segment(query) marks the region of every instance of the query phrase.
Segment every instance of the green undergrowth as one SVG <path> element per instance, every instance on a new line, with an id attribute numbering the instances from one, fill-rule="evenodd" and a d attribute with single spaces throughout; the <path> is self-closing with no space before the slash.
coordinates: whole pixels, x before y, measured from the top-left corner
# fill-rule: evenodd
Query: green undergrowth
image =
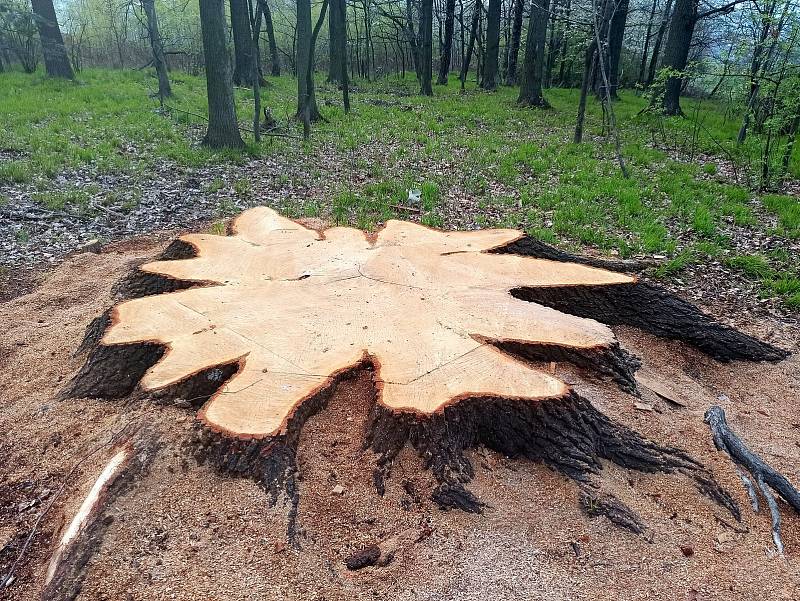
<path id="1" fill-rule="evenodd" d="M 85 70 L 74 83 L 14 72 L 0 74 L 0 187 L 29 186 L 33 200 L 52 210 L 89 214 L 124 193 L 124 211 L 135 207 L 139 199 L 131 190 L 104 193 L 90 186 L 56 183 L 54 177 L 81 169 L 93 176 L 122 173 L 145 180 L 158 173 L 165 160 L 190 170 L 221 163 L 234 168 L 262 157 L 305 165 L 326 191 L 281 205 L 291 215 L 315 217 L 372 231 L 390 218 L 412 218 L 432 227 L 515 227 L 566 249 L 589 245 L 610 256 L 663 256 L 657 277 L 673 277 L 690 265 L 714 259 L 757 283 L 765 296 L 778 296 L 794 306 L 800 305 L 796 257 L 788 253 L 740 254 L 738 241 L 758 231 L 789 240 L 800 239 L 800 205 L 794 196 L 759 194 L 729 179 L 726 161 L 739 161 L 741 170 L 758 163 L 753 139 L 738 147 L 735 142 L 738 126 L 720 104 L 683 99 L 686 118 L 666 119 L 642 110 L 647 101 L 626 90 L 614 105 L 628 177 L 622 175 L 597 102 L 589 101 L 584 143 L 571 142 L 578 97 L 577 90 L 547 89 L 548 109 L 520 109 L 515 104 L 517 90 L 503 87 L 494 93 L 479 92 L 471 80 L 462 94 L 454 77 L 447 86 L 435 86 L 433 98 L 420 97 L 414 78 L 389 77 L 376 82 L 354 81 L 352 114 L 343 114 L 339 90 L 319 79 L 317 98 L 326 121 L 315 124 L 309 144 L 288 138 L 266 137 L 257 146 L 245 130 L 248 146 L 241 152 L 212 152 L 199 144 L 205 128 L 205 80 L 182 73 L 171 73 L 175 95 L 163 110 L 150 96 L 157 84 L 148 71 Z M 205 193 L 219 196 L 219 216 L 231 215 L 241 203 L 256 202 L 259 196 L 248 167 L 226 181 L 215 176 L 201 182 Z M 261 96 L 286 133 L 299 134 L 298 125 L 291 119 L 296 105 L 296 81 L 287 76 L 270 79 Z M 251 128 L 253 102 L 249 90 L 235 89 L 238 114 L 244 128 Z M 791 162 L 791 172 L 800 178 L 800 145 Z M 289 169 L 276 177 L 276 183 L 289 182 L 295 175 Z M 419 200 L 409 200 L 409 191 L 419 191 Z"/>

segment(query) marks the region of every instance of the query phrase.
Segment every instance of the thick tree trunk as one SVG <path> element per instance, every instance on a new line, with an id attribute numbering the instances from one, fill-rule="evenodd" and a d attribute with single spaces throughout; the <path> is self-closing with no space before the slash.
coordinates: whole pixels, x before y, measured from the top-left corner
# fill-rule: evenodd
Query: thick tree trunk
<path id="1" fill-rule="evenodd" d="M 654 81 L 664 37 L 671 19 L 673 0 L 667 0 L 667 1 L 653 48 L 652 54 L 648 69 L 647 77 L 645 81 L 645 87 L 649 87 Z"/>
<path id="2" fill-rule="evenodd" d="M 616 7 L 611 20 L 609 32 L 609 97 L 613 100 L 618 99 L 617 93 L 619 82 L 620 61 L 624 36 L 629 9 L 629 0 L 617 0 Z"/>
<path id="3" fill-rule="evenodd" d="M 321 118 L 316 101 L 313 77 L 308 77 L 309 72 L 313 75 L 313 57 L 312 38 L 311 7 L 310 0 L 297 0 L 296 6 L 297 14 L 297 39 L 296 60 L 298 80 L 297 118 L 302 121 L 306 120 L 304 114 L 307 109 L 307 119 L 315 122 Z"/>
<path id="4" fill-rule="evenodd" d="M 159 86 L 159 98 L 162 100 L 172 95 L 171 87 L 168 76 L 167 69 L 162 40 L 160 34 L 154 0 L 141 0 L 142 9 L 145 14 L 148 28 L 148 37 L 153 57 L 153 62 L 156 70 Z"/>
<path id="5" fill-rule="evenodd" d="M 234 84 L 248 87 L 252 86 L 251 78 L 254 71 L 253 66 L 255 59 L 249 16 L 247 6 L 247 0 L 229 0 L 234 47 L 234 63 L 233 80 Z"/>
<path id="6" fill-rule="evenodd" d="M 510 46 L 508 54 L 508 66 L 506 76 L 506 85 L 511 86 L 517 84 L 517 68 L 519 51 L 521 39 L 522 26 L 525 4 L 525 0 L 516 0 L 514 6 Z"/>
<path id="7" fill-rule="evenodd" d="M 213 148 L 240 148 L 244 146 L 238 127 L 233 91 L 229 57 L 226 42 L 224 0 L 199 0 L 201 25 L 206 72 L 209 120 L 207 131 L 203 143 Z"/>
<path id="8" fill-rule="evenodd" d="M 525 52 L 525 59 L 518 104 L 525 106 L 535 106 L 544 107 L 549 106 L 542 94 L 542 86 L 545 58 L 544 54 L 549 10 L 549 0 L 538 0 L 532 4 Z"/>
<path id="9" fill-rule="evenodd" d="M 662 105 L 663 110 L 666 115 L 681 115 L 680 94 L 683 82 L 683 73 L 687 65 L 690 47 L 697 20 L 698 0 L 676 0 L 673 14 L 670 23 L 668 36 L 664 54 L 663 67 L 670 69 L 671 73 L 667 78 Z"/>
<path id="10" fill-rule="evenodd" d="M 270 8 L 267 0 L 258 0 L 263 12 L 265 30 L 267 34 L 271 64 L 271 76 L 280 76 L 281 72 L 280 65 L 280 58 L 275 36 L 273 22 Z"/>
<path id="11" fill-rule="evenodd" d="M 32 0 L 32 8 L 35 15 L 35 19 L 41 42 L 47 76 L 74 79 L 74 73 L 70 63 L 55 12 L 53 0 Z"/>
<path id="12" fill-rule="evenodd" d="M 465 82 L 475 47 L 479 26 L 481 11 L 479 0 L 476 0 L 473 9 L 469 36 L 469 40 L 466 47 L 464 60 L 462 62 L 460 73 L 461 89 L 464 90 Z"/>
<path id="13" fill-rule="evenodd" d="M 483 70 L 483 76 L 481 85 L 484 90 L 491 91 L 497 89 L 497 80 L 499 53 L 501 9 L 502 0 L 489 0 L 487 16 L 486 35 L 486 46 Z"/>
<path id="14" fill-rule="evenodd" d="M 449 76 L 452 52 L 452 46 L 455 16 L 455 0 L 446 0 L 444 30 L 444 38 L 441 48 L 440 57 L 439 72 L 437 82 L 440 85 L 447 85 Z"/>
<path id="15" fill-rule="evenodd" d="M 421 6 L 420 25 L 420 36 L 421 40 L 420 49 L 420 74 L 421 94 L 429 96 L 433 96 L 432 85 L 432 32 L 433 10 L 433 0 L 422 0 Z"/>

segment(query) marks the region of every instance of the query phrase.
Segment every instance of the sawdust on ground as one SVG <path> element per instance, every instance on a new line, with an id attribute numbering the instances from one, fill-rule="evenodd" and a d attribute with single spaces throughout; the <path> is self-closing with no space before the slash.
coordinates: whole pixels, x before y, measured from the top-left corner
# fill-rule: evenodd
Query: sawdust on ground
<path id="1" fill-rule="evenodd" d="M 625 328 L 615 330 L 624 345 L 642 357 L 646 372 L 677 389 L 683 409 L 644 390 L 642 401 L 655 410 L 641 411 L 611 383 L 586 379 L 586 375 L 559 364 L 556 371 L 606 414 L 662 444 L 681 446 L 707 465 L 742 506 L 742 524 L 700 495 L 685 476 L 640 474 L 608 465 L 602 485 L 632 507 L 651 528 L 646 536 L 637 536 L 582 512 L 574 483 L 542 466 L 477 449 L 470 455 L 478 473 L 470 488 L 489 506 L 482 515 L 439 511 L 428 497 L 432 479 L 414 453 L 406 449 L 395 467 L 384 498 L 377 495 L 372 484 L 372 455 L 362 450 L 364 425 L 373 393 L 367 372 L 340 385 L 327 409 L 310 419 L 303 430 L 298 459 L 301 474 L 298 547 L 286 544 L 287 504 L 270 508 L 266 493 L 252 481 L 224 476 L 195 462 L 187 446 L 194 421 L 190 410 L 141 402 L 55 399 L 57 393 L 83 361 L 73 356 L 88 322 L 112 304 L 111 287 L 134 262 L 158 253 L 165 242 L 147 238 L 108 246 L 103 253 L 74 255 L 52 272 L 36 290 L 0 305 L 0 576 L 6 570 L 43 509 L 54 502 L 38 528 L 12 586 L 0 592 L 0 599 L 38 599 L 54 539 L 83 499 L 111 452 L 103 448 L 67 478 L 73 464 L 126 425 L 140 423 L 158 432 L 161 446 L 148 472 L 109 506 L 105 534 L 89 565 L 80 599 L 354 599 L 461 600 L 702 599 L 800 599 L 800 518 L 781 502 L 786 557 L 773 555 L 768 514 L 754 514 L 729 458 L 715 451 L 702 415 L 711 404 L 722 404 L 732 426 L 763 458 L 800 484 L 800 361 L 795 357 L 777 365 L 719 364 L 688 347 Z M 349 572 L 342 561 L 357 549 L 394 538 L 401 541 L 390 564 Z M 787 324 L 763 320 L 735 325 L 797 352 L 798 332 Z"/>

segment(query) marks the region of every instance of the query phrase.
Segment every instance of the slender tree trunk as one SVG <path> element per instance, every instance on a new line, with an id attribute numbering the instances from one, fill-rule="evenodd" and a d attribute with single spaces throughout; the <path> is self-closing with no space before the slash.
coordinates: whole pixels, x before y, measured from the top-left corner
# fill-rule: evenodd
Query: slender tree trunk
<path id="1" fill-rule="evenodd" d="M 424 21 L 424 15 L 420 14 L 420 20 L 419 39 L 414 27 L 413 14 L 413 9 L 411 0 L 406 0 L 406 36 L 410 46 L 413 63 L 418 81 L 422 84 L 422 61 L 423 63 L 421 44 L 422 32 L 422 28 Z M 431 14 L 432 12 L 432 0 L 431 2 Z M 432 14 L 431 16 L 431 28 L 432 26 Z"/>
<path id="2" fill-rule="evenodd" d="M 624 36 L 629 10 L 629 0 L 616 0 L 616 8 L 611 19 L 609 31 L 609 64 L 608 68 L 609 82 L 609 97 L 612 101 L 618 99 L 618 95 L 620 63 L 622 49 Z"/>
<path id="3" fill-rule="evenodd" d="M 597 56 L 597 46 L 594 40 L 589 45 L 586 51 L 580 94 L 578 110 L 576 121 L 576 127 L 573 141 L 577 144 L 581 143 L 584 129 L 585 115 L 588 94 Z"/>
<path id="4" fill-rule="evenodd" d="M 345 25 L 345 16 L 340 13 L 337 0 L 331 0 L 329 16 L 329 54 L 328 77 L 329 82 L 341 83 L 341 75 L 342 71 L 341 62 L 347 59 L 340 51 L 341 49 L 339 42 L 340 37 L 346 36 Z"/>
<path id="5" fill-rule="evenodd" d="M 521 36 L 523 17 L 525 5 L 525 0 L 516 0 L 514 7 L 510 46 L 509 50 L 508 67 L 506 77 L 506 85 L 511 86 L 515 85 L 517 81 L 517 67 Z"/>
<path id="6" fill-rule="evenodd" d="M 267 34 L 271 63 L 271 72 L 272 76 L 280 76 L 281 73 L 279 52 L 276 41 L 272 16 L 267 0 L 258 0 L 263 12 L 265 29 Z"/>
<path id="7" fill-rule="evenodd" d="M 549 12 L 549 0 L 536 0 L 532 5 L 526 42 L 525 55 L 521 85 L 518 101 L 519 105 L 545 107 L 549 106 L 542 94 L 542 83 L 544 74 L 546 30 Z"/>
<path id="8" fill-rule="evenodd" d="M 421 86 L 421 94 L 429 96 L 433 96 L 432 87 L 432 44 L 433 4 L 433 0 L 422 0 L 421 4 L 420 27 L 421 46 L 420 50 L 421 66 L 420 64 Z"/>
<path id="9" fill-rule="evenodd" d="M 141 0 L 141 5 L 146 18 L 148 30 L 148 37 L 153 57 L 153 62 L 156 70 L 159 86 L 159 97 L 163 105 L 163 99 L 172 96 L 171 87 L 168 76 L 166 62 L 163 49 L 163 45 L 159 30 L 158 20 L 155 8 L 154 0 Z"/>
<path id="10" fill-rule="evenodd" d="M 647 60 L 649 53 L 650 40 L 652 36 L 652 31 L 658 4 L 658 0 L 653 0 L 647 26 L 639 72 L 637 79 L 637 84 L 641 85 L 644 84 L 647 64 Z"/>
<path id="11" fill-rule="evenodd" d="M 247 7 L 247 0 L 229 0 L 231 24 L 234 46 L 234 61 L 233 82 L 237 85 L 252 87 L 251 79 L 255 57 L 252 39 L 249 13 Z"/>
<path id="12" fill-rule="evenodd" d="M 255 143 L 259 143 L 261 139 L 261 123 L 260 119 L 261 111 L 261 56 L 259 43 L 260 37 L 263 10 L 260 4 L 256 0 L 256 6 L 255 15 L 251 17 L 251 21 L 252 41 L 255 59 L 253 63 L 252 83 L 254 99 L 253 134 Z M 253 15 L 254 5 L 254 0 L 247 0 L 248 17 Z"/>
<path id="13" fill-rule="evenodd" d="M 213 148 L 220 148 L 224 147 L 239 148 L 244 146 L 238 127 L 235 107 L 229 58 L 226 42 L 224 0 L 199 0 L 201 24 L 206 71 L 209 121 L 204 143 Z"/>
<path id="14" fill-rule="evenodd" d="M 647 78 L 645 82 L 645 87 L 649 87 L 654 81 L 660 53 L 664 37 L 671 18 L 673 0 L 667 0 L 665 8 L 653 48 L 651 59 L 649 64 Z"/>
<path id="15" fill-rule="evenodd" d="M 566 0 L 566 4 L 563 21 L 563 25 L 559 32 L 559 74 L 558 85 L 564 88 L 567 84 L 567 77 L 569 73 L 567 67 L 568 34 L 570 29 L 571 11 L 572 7 L 571 0 Z M 569 63 L 571 68 L 572 61 L 570 59 Z"/>
<path id="16" fill-rule="evenodd" d="M 497 79 L 499 52 L 500 34 L 501 6 L 502 0 L 489 0 L 487 16 L 486 35 L 486 48 L 483 69 L 483 75 L 482 86 L 484 90 L 491 91 L 497 89 Z"/>
<path id="17" fill-rule="evenodd" d="M 472 15 L 469 38 L 465 52 L 465 57 L 462 62 L 460 74 L 461 88 L 463 92 L 465 83 L 475 46 L 479 28 L 480 17 L 481 13 L 480 0 L 475 0 Z"/>
<path id="18" fill-rule="evenodd" d="M 330 11 L 329 22 L 333 21 L 342 24 L 333 40 L 333 52 L 341 59 L 337 61 L 339 72 L 335 80 L 339 82 L 342 90 L 343 98 L 343 104 L 345 113 L 349 113 L 350 109 L 349 90 L 349 83 L 347 67 L 347 50 L 346 25 L 346 0 L 330 0 Z"/>
<path id="19" fill-rule="evenodd" d="M 444 37 L 440 53 L 440 57 L 439 72 L 437 82 L 440 86 L 448 84 L 448 77 L 450 70 L 455 14 L 455 0 L 446 0 L 444 30 Z"/>
<path id="20" fill-rule="evenodd" d="M 680 105 L 680 94 L 684 78 L 683 74 L 687 65 L 690 47 L 697 20 L 698 0 L 676 0 L 675 7 L 670 24 L 664 55 L 663 66 L 669 68 L 673 73 L 667 78 L 662 107 L 665 115 L 683 115 Z"/>
<path id="21" fill-rule="evenodd" d="M 767 11 L 761 15 L 761 28 L 759 33 L 759 37 L 754 48 L 750 68 L 750 86 L 747 98 L 746 109 L 742 124 L 737 135 L 737 144 L 741 144 L 745 141 L 751 117 L 757 101 L 760 89 L 759 74 L 761 70 L 762 60 L 766 40 L 775 25 L 773 19 L 775 2 L 769 2 Z"/>
<path id="22" fill-rule="evenodd" d="M 556 47 L 557 39 L 557 28 L 559 24 L 557 16 L 559 7 L 558 0 L 554 0 L 550 13 L 550 26 L 549 37 L 547 47 L 546 62 L 544 70 L 543 85 L 544 88 L 550 88 L 552 81 L 552 73 L 555 62 Z"/>
<path id="23" fill-rule="evenodd" d="M 53 5 L 53 0 L 32 0 L 32 7 L 41 43 L 47 75 L 51 77 L 57 77 L 69 79 L 74 79 L 74 73 L 70 63 Z"/>

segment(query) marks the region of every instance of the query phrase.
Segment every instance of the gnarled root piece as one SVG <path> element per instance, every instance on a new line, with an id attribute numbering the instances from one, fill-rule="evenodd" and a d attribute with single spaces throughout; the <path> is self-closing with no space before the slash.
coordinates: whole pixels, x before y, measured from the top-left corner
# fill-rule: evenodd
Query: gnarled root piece
<path id="1" fill-rule="evenodd" d="M 636 534 L 646 533 L 647 527 L 633 510 L 612 495 L 599 493 L 586 486 L 582 486 L 580 494 L 581 506 L 589 517 L 605 516 L 611 522 Z"/>
<path id="2" fill-rule="evenodd" d="M 727 422 L 724 410 L 718 406 L 712 406 L 705 414 L 704 420 L 709 425 L 715 445 L 720 450 L 725 451 L 740 469 L 739 474 L 750 496 L 754 510 L 758 512 L 758 501 L 756 489 L 764 496 L 771 513 L 773 538 L 777 551 L 782 555 L 784 549 L 780 531 L 780 513 L 772 491 L 776 492 L 797 511 L 800 512 L 800 493 L 784 476 L 768 465 L 757 455 L 750 450 L 747 446 L 730 428 Z M 746 470 L 753 478 L 755 485 L 753 483 L 742 470 Z"/>
<path id="3" fill-rule="evenodd" d="M 451 507 L 479 513 L 484 504 L 463 486 L 474 477 L 473 467 L 463 453 L 467 449 L 482 444 L 509 457 L 523 457 L 540 462 L 582 484 L 588 484 L 591 475 L 599 474 L 602 468 L 601 460 L 606 459 L 626 468 L 645 472 L 682 473 L 693 479 L 698 489 L 731 512 L 739 520 L 739 509 L 732 497 L 718 485 L 711 474 L 696 461 L 680 450 L 655 444 L 599 412 L 589 401 L 570 391 L 564 398 L 525 402 L 494 398 L 471 398 L 446 407 L 440 413 L 424 416 L 393 411 L 379 404 L 375 404 L 367 430 L 367 446 L 378 454 L 378 464 L 374 474 L 374 482 L 379 493 L 383 494 L 393 461 L 407 441 L 414 447 L 439 483 L 431 497 L 442 507 Z"/>

